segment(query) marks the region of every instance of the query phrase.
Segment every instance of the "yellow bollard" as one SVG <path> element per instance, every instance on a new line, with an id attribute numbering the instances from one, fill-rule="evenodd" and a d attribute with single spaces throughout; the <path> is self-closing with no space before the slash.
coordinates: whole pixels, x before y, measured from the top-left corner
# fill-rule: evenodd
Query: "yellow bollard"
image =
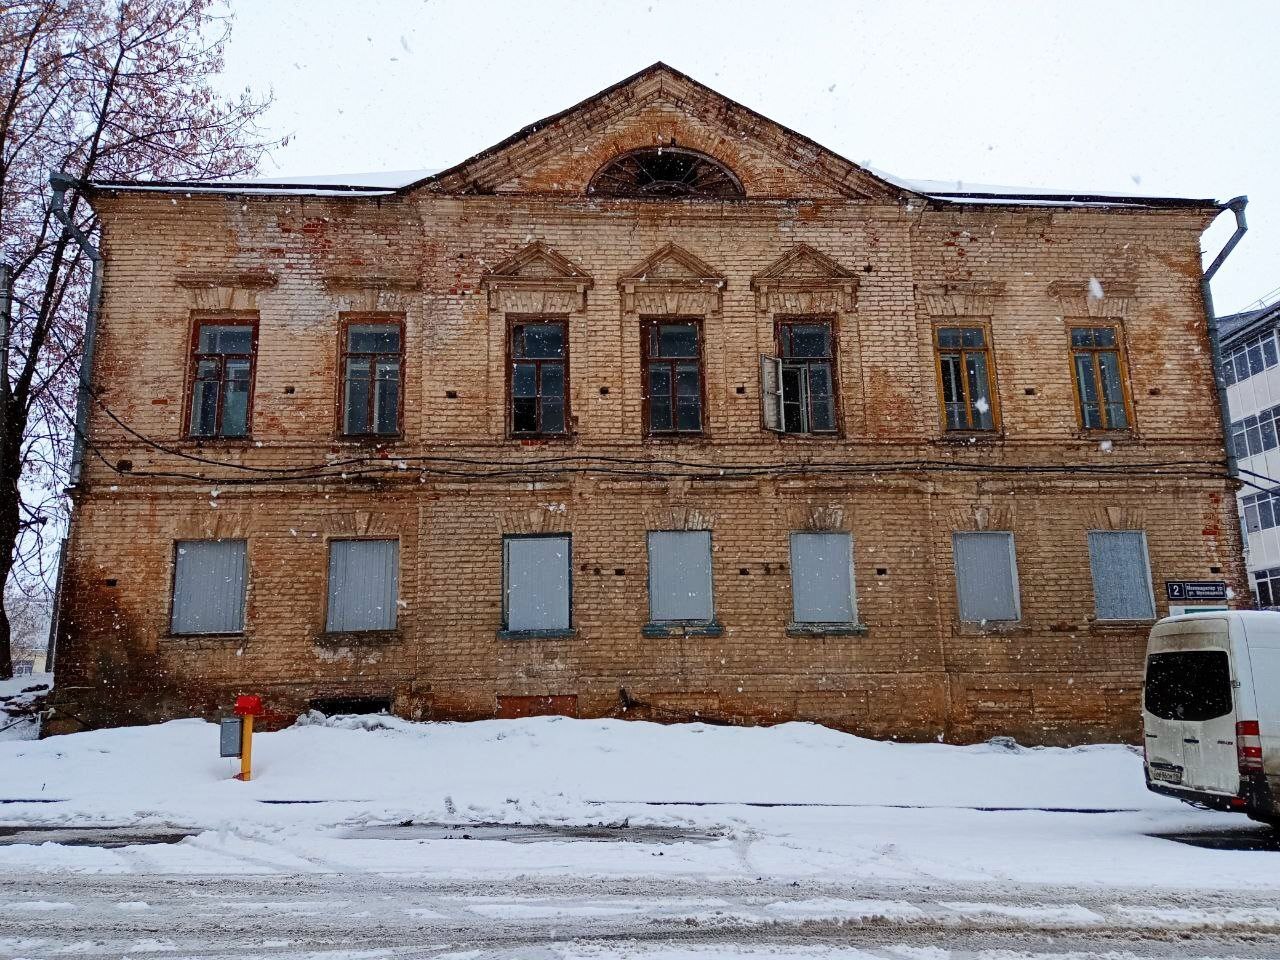
<path id="1" fill-rule="evenodd" d="M 247 782 L 251 779 L 251 764 L 253 725 L 254 719 L 253 715 L 245 715 L 243 719 L 241 749 L 241 771 L 236 778 Z"/>
<path id="2" fill-rule="evenodd" d="M 246 782 L 251 780 L 252 738 L 254 721 L 254 717 L 263 713 L 262 697 L 254 695 L 242 695 L 236 697 L 234 712 L 242 718 L 241 749 L 241 771 L 235 778 Z"/>

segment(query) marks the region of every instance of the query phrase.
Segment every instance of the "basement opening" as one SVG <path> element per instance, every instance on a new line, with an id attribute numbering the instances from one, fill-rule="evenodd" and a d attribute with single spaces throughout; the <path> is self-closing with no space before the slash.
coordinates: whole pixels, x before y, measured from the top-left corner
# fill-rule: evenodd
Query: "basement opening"
<path id="1" fill-rule="evenodd" d="M 361 696 L 311 698 L 308 705 L 310 709 L 328 716 L 390 713 L 392 704 L 391 697 Z"/>

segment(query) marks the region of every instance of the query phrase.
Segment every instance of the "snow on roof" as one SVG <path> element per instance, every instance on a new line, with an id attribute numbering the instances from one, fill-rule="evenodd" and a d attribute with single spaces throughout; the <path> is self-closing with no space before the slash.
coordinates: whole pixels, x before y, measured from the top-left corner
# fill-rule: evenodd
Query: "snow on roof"
<path id="1" fill-rule="evenodd" d="M 273 185 L 304 185 L 317 186 L 322 185 L 368 187 L 391 189 L 400 189 L 439 173 L 441 168 L 408 170 L 363 172 L 358 173 L 285 176 L 265 175 L 252 178 L 243 182 Z"/>
<path id="2" fill-rule="evenodd" d="M 393 171 L 285 176 L 270 175 L 239 180 L 197 183 L 169 181 L 94 181 L 94 187 L 116 190 L 237 195 L 388 196 L 436 175 L 438 168 Z M 867 165 L 867 170 L 877 177 L 908 192 L 949 203 L 1033 206 L 1094 206 L 1121 207 L 1217 205 L 1215 200 L 1170 197 L 1124 192 L 982 184 L 960 180 L 946 181 L 903 178 Z"/>

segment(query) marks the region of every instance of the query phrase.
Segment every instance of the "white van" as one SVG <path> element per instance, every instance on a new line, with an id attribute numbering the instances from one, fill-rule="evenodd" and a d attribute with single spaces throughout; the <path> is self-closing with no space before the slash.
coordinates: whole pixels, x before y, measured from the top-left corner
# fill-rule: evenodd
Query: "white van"
<path id="1" fill-rule="evenodd" d="M 1143 702 L 1145 768 L 1148 789 L 1194 804 L 1241 812 L 1280 828 L 1280 612 L 1220 611 L 1169 617 L 1154 624 L 1148 643 Z"/>

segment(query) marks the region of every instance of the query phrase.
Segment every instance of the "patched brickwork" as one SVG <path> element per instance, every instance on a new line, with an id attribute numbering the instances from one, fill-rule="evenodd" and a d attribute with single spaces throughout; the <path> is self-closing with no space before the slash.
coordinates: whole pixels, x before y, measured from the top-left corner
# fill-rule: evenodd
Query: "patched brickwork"
<path id="1" fill-rule="evenodd" d="M 1245 597 L 1234 498 L 1225 475 L 1199 280 L 1199 236 L 1215 209 L 949 205 L 902 191 L 678 77 L 658 74 L 612 91 L 529 136 L 413 189 L 378 197 L 275 196 L 97 191 L 107 262 L 90 451 L 69 545 L 58 651 L 59 729 L 225 710 L 236 692 L 262 692 L 282 723 L 319 697 L 388 697 L 406 717 L 472 718 L 543 713 L 746 722 L 809 719 L 869 735 L 970 740 L 1002 733 L 1041 743 L 1134 736 L 1146 624 L 1096 622 L 1086 533 L 1091 530 L 1145 530 L 1153 579 L 1226 579 Z M 800 313 L 830 317 L 837 338 L 839 436 L 779 436 L 762 429 L 760 355 L 777 355 L 776 320 Z M 349 313 L 404 319 L 403 437 L 380 445 L 338 438 L 339 323 Z M 186 437 L 192 324 L 219 316 L 256 316 L 258 336 L 251 439 L 196 442 Z M 568 318 L 572 434 L 561 440 L 508 439 L 508 317 L 541 314 Z M 640 322 L 653 316 L 696 316 L 704 329 L 706 432 L 694 440 L 644 438 Z M 572 634 L 564 638 L 502 639 L 502 536 L 538 532 L 572 535 Z M 244 634 L 206 638 L 169 635 L 175 540 L 245 538 L 249 570 Z M 711 154 L 741 178 L 744 201 L 589 200 L 585 184 L 612 155 L 661 140 Z M 373 637 L 325 635 L 328 542 L 353 536 L 400 539 L 398 629 Z M 647 530 L 710 529 L 717 635 L 647 635 Z M 853 535 L 858 633 L 822 636 L 791 632 L 790 532 L 843 530 Z M 1002 428 L 987 437 L 944 432 L 932 329 L 943 319 L 987 326 Z M 1133 430 L 1099 437 L 1079 428 L 1072 383 L 1068 328 L 1099 316 L 1119 325 L 1127 352 Z M 959 623 L 951 536 L 969 529 L 1014 532 L 1022 619 L 998 626 Z"/>

